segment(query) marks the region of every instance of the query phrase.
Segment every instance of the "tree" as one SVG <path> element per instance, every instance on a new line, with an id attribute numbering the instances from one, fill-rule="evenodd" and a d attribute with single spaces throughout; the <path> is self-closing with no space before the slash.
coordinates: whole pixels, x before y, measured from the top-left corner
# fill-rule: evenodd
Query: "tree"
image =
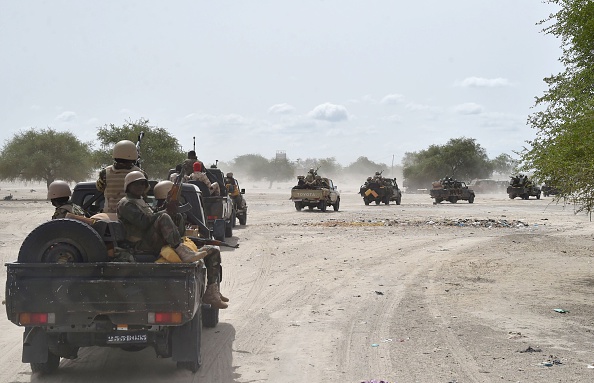
<path id="1" fill-rule="evenodd" d="M 56 180 L 63 180 L 69 182 L 75 182 L 87 180 L 93 168 L 92 152 L 90 144 L 79 141 L 71 132 L 58 132 L 49 128 L 40 130 L 31 129 L 17 134 L 4 145 L 0 154 L 0 179 L 12 181 L 16 180 L 31 181 L 45 181 L 47 185 Z"/>
<path id="2" fill-rule="evenodd" d="M 426 188 L 431 182 L 446 176 L 462 180 L 469 181 L 476 178 L 486 178 L 490 177 L 493 171 L 493 166 L 486 155 L 486 151 L 474 139 L 461 137 L 463 138 L 451 139 L 444 145 L 432 145 L 427 149 L 419 152 L 405 153 L 403 160 L 403 174 L 407 188 Z"/>
<path id="3" fill-rule="evenodd" d="M 186 153 L 182 151 L 178 141 L 175 137 L 171 136 L 167 130 L 149 125 L 149 120 L 145 119 L 141 119 L 134 122 L 126 122 L 122 126 L 118 126 L 111 124 L 98 128 L 97 136 L 100 143 L 100 149 L 95 151 L 94 156 L 97 165 L 103 167 L 112 163 L 112 146 L 119 141 L 126 139 L 136 143 L 140 132 L 144 132 L 144 136 L 140 145 L 141 167 L 146 171 L 150 178 L 157 179 L 163 179 L 167 177 L 169 170 L 183 161 L 186 157 Z"/>
<path id="4" fill-rule="evenodd" d="M 591 213 L 594 208 L 594 112 L 594 54 L 594 2 L 586 0 L 550 0 L 546 3 L 558 5 L 560 9 L 538 24 L 552 23 L 541 31 L 561 39 L 562 56 L 559 61 L 566 67 L 562 72 L 543 79 L 549 85 L 543 96 L 536 98 L 535 108 L 540 110 L 529 116 L 528 122 L 536 131 L 536 138 L 528 142 L 529 146 L 522 151 L 522 170 L 533 171 L 533 177 L 541 181 L 546 180 L 561 192 L 556 198 L 566 198 L 575 204 L 576 210 Z"/>
<path id="5" fill-rule="evenodd" d="M 240 174 L 254 181 L 260 181 L 266 178 L 267 173 L 271 170 L 269 167 L 270 163 L 268 159 L 258 154 L 246 154 L 235 157 L 231 163 L 229 164 L 231 169 L 233 169 L 234 175 Z"/>
<path id="6" fill-rule="evenodd" d="M 513 159 L 509 154 L 503 153 L 491 161 L 492 167 L 494 172 L 503 175 L 510 175 L 514 172 L 520 161 Z"/>
<path id="7" fill-rule="evenodd" d="M 265 175 L 265 177 L 269 182 L 269 188 L 273 187 L 272 186 L 273 182 L 284 181 L 289 180 L 293 178 L 295 174 L 295 165 L 289 161 L 286 157 L 282 158 L 275 158 L 271 159 L 268 166 L 268 170 Z"/>
<path id="8" fill-rule="evenodd" d="M 388 166 L 383 163 L 377 163 L 368 159 L 368 158 L 364 156 L 360 156 L 356 161 L 348 165 L 344 170 L 350 174 L 356 174 L 362 176 L 372 176 L 375 172 L 387 170 Z"/>

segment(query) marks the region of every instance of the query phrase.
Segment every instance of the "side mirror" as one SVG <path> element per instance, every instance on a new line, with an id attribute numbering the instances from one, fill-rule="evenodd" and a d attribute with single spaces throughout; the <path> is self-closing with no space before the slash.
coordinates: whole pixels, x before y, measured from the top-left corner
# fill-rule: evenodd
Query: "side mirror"
<path id="1" fill-rule="evenodd" d="M 241 189 L 240 192 L 241 194 L 245 194 L 245 189 Z"/>

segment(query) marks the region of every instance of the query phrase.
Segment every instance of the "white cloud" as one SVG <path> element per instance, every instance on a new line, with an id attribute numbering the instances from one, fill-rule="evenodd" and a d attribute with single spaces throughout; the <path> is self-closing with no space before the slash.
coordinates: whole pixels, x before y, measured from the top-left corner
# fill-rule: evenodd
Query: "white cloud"
<path id="1" fill-rule="evenodd" d="M 493 78 L 491 79 L 479 77 L 468 77 L 463 80 L 456 83 L 457 86 L 464 87 L 495 87 L 510 86 L 511 84 L 508 79 L 499 77 L 500 78 Z"/>
<path id="2" fill-rule="evenodd" d="M 465 115 L 481 114 L 484 110 L 483 106 L 480 105 L 475 103 L 464 103 L 458 105 L 454 107 L 455 112 Z"/>
<path id="3" fill-rule="evenodd" d="M 409 103 L 404 107 L 407 109 L 413 111 L 422 111 L 429 110 L 430 108 L 430 106 L 422 104 L 413 103 Z"/>
<path id="4" fill-rule="evenodd" d="M 401 123 L 402 121 L 402 117 L 399 115 L 392 115 L 388 116 L 380 118 L 381 122 L 382 121 L 393 123 Z"/>
<path id="5" fill-rule="evenodd" d="M 319 120 L 323 120 L 332 122 L 336 122 L 350 119 L 347 109 L 341 105 L 337 105 L 329 103 L 325 103 L 315 107 L 308 115 L 313 118 Z"/>
<path id="6" fill-rule="evenodd" d="M 286 103 L 281 103 L 283 104 L 277 104 L 270 107 L 268 111 L 271 114 L 290 114 L 292 113 L 296 110 L 293 106 Z"/>
<path id="7" fill-rule="evenodd" d="M 381 99 L 381 104 L 389 105 L 396 104 L 403 102 L 403 96 L 399 94 L 389 94 L 385 96 Z"/>
<path id="8" fill-rule="evenodd" d="M 58 121 L 65 122 L 71 122 L 77 119 L 77 115 L 75 112 L 71 111 L 64 111 L 56 117 L 57 122 Z"/>

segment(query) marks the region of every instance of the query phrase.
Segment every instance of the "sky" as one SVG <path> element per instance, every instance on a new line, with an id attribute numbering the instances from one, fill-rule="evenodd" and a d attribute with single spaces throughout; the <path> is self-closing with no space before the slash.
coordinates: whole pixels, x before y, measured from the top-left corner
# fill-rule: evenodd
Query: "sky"
<path id="1" fill-rule="evenodd" d="M 424 0 L 412 1 L 390 0 L 234 0 L 201 1 L 195 0 L 46 0 L 0 0 L 0 141 L 3 145 L 21 130 L 49 128 L 71 132 L 85 142 L 96 142 L 97 128 L 109 124 L 120 125 L 143 118 L 176 136 L 184 151 L 192 149 L 194 136 L 198 156 L 203 162 L 228 161 L 242 154 L 260 154 L 270 159 L 283 150 L 290 160 L 333 157 L 345 167 L 363 155 L 376 162 L 399 164 L 405 153 L 423 150 L 434 144 L 442 145 L 452 138 L 472 138 L 486 150 L 490 159 L 506 152 L 514 157 L 537 132 L 526 124 L 535 101 L 547 88 L 543 78 L 562 71 L 560 41 L 541 32 L 543 26 L 535 24 L 556 10 L 538 0 Z"/>

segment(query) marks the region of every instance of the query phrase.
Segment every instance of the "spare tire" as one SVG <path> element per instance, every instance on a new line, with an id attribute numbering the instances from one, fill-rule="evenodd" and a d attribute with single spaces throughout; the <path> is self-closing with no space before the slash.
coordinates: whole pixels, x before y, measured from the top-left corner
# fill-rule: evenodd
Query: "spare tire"
<path id="1" fill-rule="evenodd" d="M 25 263 L 69 263 L 92 262 L 103 262 L 108 260 L 106 246 L 99 234 L 89 225 L 81 221 L 70 219 L 56 219 L 44 223 L 35 228 L 24 240 L 18 255 L 18 262 Z"/>

